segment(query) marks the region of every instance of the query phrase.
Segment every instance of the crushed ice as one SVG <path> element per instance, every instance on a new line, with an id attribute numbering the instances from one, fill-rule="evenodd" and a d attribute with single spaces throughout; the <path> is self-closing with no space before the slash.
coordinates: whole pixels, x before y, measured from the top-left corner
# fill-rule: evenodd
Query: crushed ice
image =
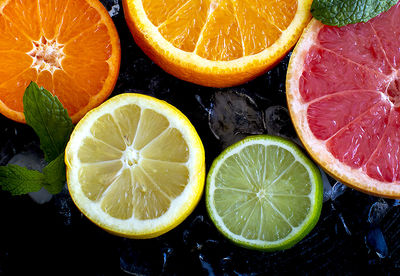
<path id="1" fill-rule="evenodd" d="M 113 0 L 114 4 L 108 12 L 111 17 L 113 17 L 119 14 L 120 8 L 120 4 L 119 6 L 118 0 L 114 0 L 114 2 Z"/>

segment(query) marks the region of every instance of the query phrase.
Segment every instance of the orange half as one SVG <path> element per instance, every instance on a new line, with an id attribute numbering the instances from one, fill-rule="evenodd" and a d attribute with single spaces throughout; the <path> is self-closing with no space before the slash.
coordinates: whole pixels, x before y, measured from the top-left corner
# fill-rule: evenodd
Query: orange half
<path id="1" fill-rule="evenodd" d="M 0 0 L 0 112 L 7 117 L 18 122 L 25 122 L 22 99 L 25 89 L 32 80 L 58 97 L 75 123 L 88 111 L 103 102 L 111 93 L 115 85 L 118 75 L 120 63 L 120 44 L 118 35 L 112 20 L 103 5 L 98 0 L 71 0 L 67 1 L 53 0 Z"/>
<path id="2" fill-rule="evenodd" d="M 219 87 L 226 87 L 240 84 L 255 78 L 269 69 L 282 59 L 297 41 L 300 35 L 310 18 L 310 7 L 313 0 L 286 0 L 276 1 L 252 0 L 123 0 L 125 15 L 126 20 L 136 42 L 153 61 L 169 73 L 181 79 L 206 86 Z"/>

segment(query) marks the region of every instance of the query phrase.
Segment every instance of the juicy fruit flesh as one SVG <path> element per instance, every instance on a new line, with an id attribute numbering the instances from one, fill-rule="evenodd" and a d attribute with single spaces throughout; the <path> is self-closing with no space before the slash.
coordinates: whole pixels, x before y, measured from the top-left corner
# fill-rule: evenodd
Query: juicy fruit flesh
<path id="1" fill-rule="evenodd" d="M 400 88 L 399 84 L 400 76 L 400 56 L 398 39 L 400 26 L 400 2 L 387 12 L 367 22 L 346 26 L 341 28 L 324 26 L 320 29 L 317 38 L 305 58 L 304 70 L 300 78 L 299 87 L 303 101 L 308 105 L 307 114 L 308 123 L 312 132 L 316 138 L 324 142 L 327 148 L 335 158 L 354 169 L 362 170 L 370 177 L 379 181 L 396 183 L 400 182 Z"/>
<path id="2" fill-rule="evenodd" d="M 166 0 L 148 0 L 143 2 L 144 9 L 149 19 L 165 39 L 181 50 L 194 53 L 206 59 L 226 61 L 237 59 L 241 57 L 256 54 L 264 50 L 274 43 L 291 23 L 296 13 L 298 4 L 297 0 L 270 1 L 260 0 Z"/>
<path id="3" fill-rule="evenodd" d="M 71 116 L 89 104 L 91 95 L 100 91 L 108 75 L 110 68 L 108 62 L 111 56 L 110 37 L 106 26 L 102 21 L 98 11 L 92 7 L 84 0 L 65 1 L 53 0 L 40 0 L 36 1 L 28 0 L 10 0 L 0 10 L 0 100 L 11 109 L 19 112 L 23 112 L 22 99 L 25 89 L 32 80 L 58 96 L 58 97 Z"/>
<path id="4" fill-rule="evenodd" d="M 186 163 L 189 159 L 189 149 L 181 133 L 175 128 L 170 126 L 169 121 L 162 115 L 149 109 L 144 109 L 134 104 L 130 104 L 117 109 L 111 114 L 104 115 L 97 120 L 90 129 L 90 134 L 83 142 L 77 154 L 82 166 L 79 172 L 79 180 L 82 186 L 83 194 L 92 201 L 99 203 L 103 211 L 118 219 L 128 219 L 133 217 L 142 220 L 158 218 L 168 210 L 172 201 L 182 193 L 189 180 L 189 172 Z"/>
<path id="5" fill-rule="evenodd" d="M 303 223 L 311 207 L 310 197 L 312 188 L 309 172 L 288 150 L 274 145 L 266 145 L 256 144 L 247 147 L 225 159 L 215 176 L 214 203 L 219 216 L 231 232 L 250 240 L 275 241 L 282 240 Z"/>

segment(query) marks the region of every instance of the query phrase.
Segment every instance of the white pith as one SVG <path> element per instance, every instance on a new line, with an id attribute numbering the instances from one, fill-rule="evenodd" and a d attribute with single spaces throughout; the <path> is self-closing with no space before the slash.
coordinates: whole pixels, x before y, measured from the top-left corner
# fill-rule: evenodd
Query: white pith
<path id="1" fill-rule="evenodd" d="M 31 67 L 36 69 L 38 73 L 46 70 L 53 74 L 57 70 L 62 70 L 62 60 L 64 59 L 65 55 L 63 51 L 64 45 L 57 42 L 56 38 L 49 40 L 43 36 L 37 41 L 32 41 L 33 47 L 31 51 L 27 53 L 33 60 Z"/>

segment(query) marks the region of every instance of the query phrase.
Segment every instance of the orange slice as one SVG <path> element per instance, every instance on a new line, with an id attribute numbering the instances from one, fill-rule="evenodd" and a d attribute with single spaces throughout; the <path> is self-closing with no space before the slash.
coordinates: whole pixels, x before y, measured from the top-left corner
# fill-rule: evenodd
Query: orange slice
<path id="1" fill-rule="evenodd" d="M 314 19 L 305 30 L 291 57 L 288 70 L 286 87 L 288 103 L 293 122 L 300 138 L 311 155 L 325 170 L 344 183 L 356 189 L 375 195 L 393 198 L 400 198 L 400 65 L 400 41 L 396 39 L 400 25 L 400 2 L 387 12 L 365 23 L 354 24 L 339 28 L 324 25 Z"/>
<path id="2" fill-rule="evenodd" d="M 67 1 L 53 0 L 1 0 L 0 5 L 0 112 L 9 118 L 19 122 L 25 122 L 22 99 L 25 89 L 33 80 L 57 96 L 69 113 L 73 122 L 77 122 L 85 113 L 105 100 L 113 90 L 118 75 L 120 62 L 120 46 L 118 34 L 112 21 L 107 11 L 98 0 L 71 0 Z"/>
<path id="3" fill-rule="evenodd" d="M 226 87 L 240 84 L 252 79 L 263 73 L 280 61 L 296 42 L 310 18 L 310 8 L 312 0 L 289 0 L 275 1 L 253 0 L 141 0 L 123 0 L 126 20 L 136 42 L 149 57 L 167 72 L 181 79 L 206 86 Z"/>

